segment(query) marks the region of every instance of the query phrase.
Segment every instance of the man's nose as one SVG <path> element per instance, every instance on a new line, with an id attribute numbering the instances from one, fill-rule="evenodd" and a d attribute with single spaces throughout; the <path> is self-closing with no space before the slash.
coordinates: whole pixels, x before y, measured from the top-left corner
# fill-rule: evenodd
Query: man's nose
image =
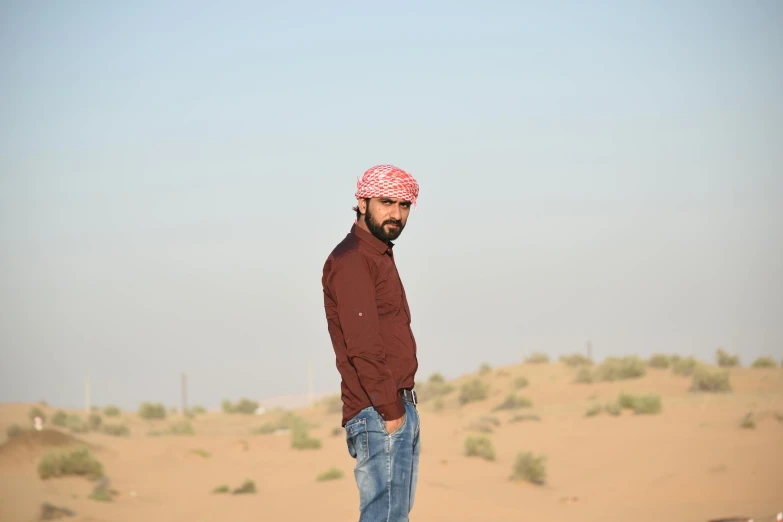
<path id="1" fill-rule="evenodd" d="M 402 215 L 401 210 L 399 205 L 393 205 L 391 210 L 390 215 L 391 218 L 399 221 L 400 220 Z"/>

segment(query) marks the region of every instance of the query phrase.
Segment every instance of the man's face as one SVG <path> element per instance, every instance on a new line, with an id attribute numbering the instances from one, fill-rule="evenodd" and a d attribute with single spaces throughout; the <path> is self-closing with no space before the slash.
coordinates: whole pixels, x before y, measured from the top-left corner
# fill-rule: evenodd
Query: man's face
<path id="1" fill-rule="evenodd" d="M 385 243 L 396 240 L 399 236 L 404 228 L 410 211 L 411 203 L 412 202 L 394 198 L 372 198 L 366 203 L 365 218 L 365 223 L 372 234 L 377 238 Z"/>

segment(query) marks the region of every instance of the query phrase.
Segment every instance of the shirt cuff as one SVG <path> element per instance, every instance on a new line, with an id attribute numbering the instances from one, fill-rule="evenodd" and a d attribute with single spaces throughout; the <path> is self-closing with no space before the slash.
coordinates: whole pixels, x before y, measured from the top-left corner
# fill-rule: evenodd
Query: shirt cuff
<path id="1" fill-rule="evenodd" d="M 401 418 L 405 413 L 405 407 L 401 398 L 398 398 L 397 402 L 380 406 L 375 406 L 376 411 L 380 414 L 384 421 L 392 421 Z"/>

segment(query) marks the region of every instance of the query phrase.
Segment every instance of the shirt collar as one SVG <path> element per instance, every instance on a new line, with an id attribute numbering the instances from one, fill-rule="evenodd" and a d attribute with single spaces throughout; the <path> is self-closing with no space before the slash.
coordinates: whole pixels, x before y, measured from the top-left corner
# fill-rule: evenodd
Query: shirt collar
<path id="1" fill-rule="evenodd" d="M 369 245 L 374 250 L 381 254 L 390 253 L 394 245 L 391 241 L 387 244 L 377 238 L 357 224 L 354 224 L 351 229 L 351 233 Z"/>

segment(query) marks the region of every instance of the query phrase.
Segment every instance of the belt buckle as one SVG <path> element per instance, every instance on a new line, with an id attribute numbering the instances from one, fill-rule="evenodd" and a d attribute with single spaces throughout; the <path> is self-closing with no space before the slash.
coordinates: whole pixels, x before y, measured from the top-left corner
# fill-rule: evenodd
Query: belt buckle
<path id="1" fill-rule="evenodd" d="M 417 395 L 415 391 L 411 390 L 411 394 L 412 400 L 414 405 L 417 405 Z"/>

